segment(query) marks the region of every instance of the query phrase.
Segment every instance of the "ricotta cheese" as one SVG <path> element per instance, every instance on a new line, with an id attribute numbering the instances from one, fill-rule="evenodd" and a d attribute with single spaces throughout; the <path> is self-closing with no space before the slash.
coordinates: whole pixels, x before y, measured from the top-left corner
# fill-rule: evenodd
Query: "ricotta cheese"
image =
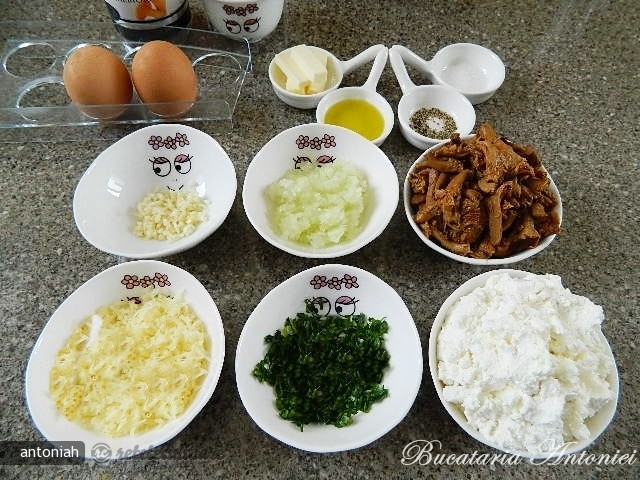
<path id="1" fill-rule="evenodd" d="M 461 407 L 469 423 L 482 436 L 502 450 L 538 453 L 542 444 L 560 446 L 566 442 L 583 440 L 589 437 L 589 430 L 585 422 L 614 397 L 614 390 L 608 379 L 615 366 L 601 328 L 604 315 L 602 307 L 564 288 L 559 276 L 530 274 L 519 279 L 506 272 L 489 277 L 485 285 L 460 298 L 449 310 L 437 339 L 438 378 L 444 383 L 443 394 L 444 399 Z"/>

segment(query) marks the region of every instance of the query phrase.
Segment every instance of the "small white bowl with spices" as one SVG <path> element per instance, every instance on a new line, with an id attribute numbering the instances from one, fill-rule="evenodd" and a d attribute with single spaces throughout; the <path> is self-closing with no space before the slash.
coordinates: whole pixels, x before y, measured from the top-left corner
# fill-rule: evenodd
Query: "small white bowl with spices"
<path id="1" fill-rule="evenodd" d="M 450 138 L 453 133 L 458 132 L 461 136 L 468 135 L 475 126 L 476 118 L 475 109 L 469 100 L 462 94 L 451 87 L 443 85 L 417 85 L 413 83 L 409 76 L 402 57 L 394 47 L 390 48 L 389 55 L 391 64 L 403 94 L 398 105 L 398 118 L 403 136 L 413 146 L 423 150 Z"/>
<path id="2" fill-rule="evenodd" d="M 122 138 L 98 155 L 79 180 L 73 199 L 74 218 L 79 231 L 88 242 L 102 251 L 125 258 L 136 259 L 158 258 L 186 250 L 198 244 L 214 232 L 227 217 L 236 195 L 237 183 L 235 169 L 229 157 L 217 141 L 207 134 L 192 127 L 178 124 L 161 124 L 142 128 Z"/>

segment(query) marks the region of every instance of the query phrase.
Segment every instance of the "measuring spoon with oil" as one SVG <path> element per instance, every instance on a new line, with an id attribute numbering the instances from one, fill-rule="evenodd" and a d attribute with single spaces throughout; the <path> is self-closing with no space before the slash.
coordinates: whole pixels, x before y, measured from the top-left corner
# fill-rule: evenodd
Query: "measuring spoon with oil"
<path id="1" fill-rule="evenodd" d="M 386 99 L 376 91 L 379 80 L 388 58 L 388 48 L 383 45 L 377 45 L 378 51 L 375 57 L 371 71 L 364 85 L 356 87 L 344 87 L 336 89 L 323 97 L 318 104 L 316 111 L 316 118 L 319 123 L 333 124 L 348 128 L 363 136 L 378 146 L 382 144 L 391 132 L 394 122 L 394 114 L 392 108 Z"/>

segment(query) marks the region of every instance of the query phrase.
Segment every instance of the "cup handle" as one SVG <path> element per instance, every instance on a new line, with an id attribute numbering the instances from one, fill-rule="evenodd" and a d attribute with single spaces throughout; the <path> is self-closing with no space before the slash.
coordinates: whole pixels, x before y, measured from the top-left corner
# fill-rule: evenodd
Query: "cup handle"
<path id="1" fill-rule="evenodd" d="M 347 75 L 357 68 L 365 64 L 374 59 L 381 50 L 386 49 L 385 45 L 380 44 L 371 46 L 362 52 L 350 59 L 345 61 L 340 61 L 343 71 L 343 75 Z"/>
<path id="2" fill-rule="evenodd" d="M 376 92 L 377 85 L 387 62 L 388 56 L 388 49 L 385 45 L 376 55 L 371 71 L 363 87 L 371 90 Z"/>

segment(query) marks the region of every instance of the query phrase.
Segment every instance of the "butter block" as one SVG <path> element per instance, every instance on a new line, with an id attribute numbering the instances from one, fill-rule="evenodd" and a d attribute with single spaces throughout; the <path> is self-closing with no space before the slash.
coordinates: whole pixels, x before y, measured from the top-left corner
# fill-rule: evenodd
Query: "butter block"
<path id="1" fill-rule="evenodd" d="M 283 52 L 276 55 L 275 60 L 276 64 L 286 77 L 285 89 L 293 93 L 304 93 L 311 83 L 309 79 L 305 79 L 305 73 L 299 69 L 297 64 L 290 56 L 289 52 Z"/>
<path id="2" fill-rule="evenodd" d="M 327 70 L 326 66 L 327 60 L 326 55 L 305 45 L 299 45 L 292 48 L 290 52 L 290 56 L 303 72 L 310 81 L 309 87 L 306 93 L 316 93 L 324 90 L 327 80 Z"/>
<path id="3" fill-rule="evenodd" d="M 276 65 L 281 69 L 286 78 L 285 89 L 293 93 L 304 94 L 311 94 L 319 92 L 325 89 L 328 75 L 327 68 L 327 56 L 323 53 L 302 44 L 294 47 L 284 52 L 277 54 L 275 58 Z"/>

